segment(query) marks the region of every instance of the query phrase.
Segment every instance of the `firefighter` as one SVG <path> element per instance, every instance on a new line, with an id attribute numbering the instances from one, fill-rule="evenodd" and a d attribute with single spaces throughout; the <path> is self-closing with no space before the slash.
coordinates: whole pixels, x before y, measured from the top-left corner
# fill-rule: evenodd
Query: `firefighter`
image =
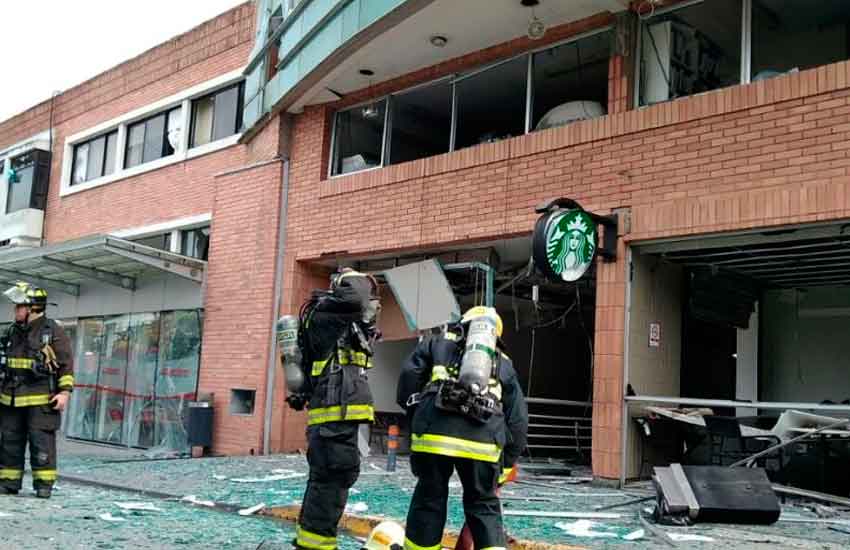
<path id="1" fill-rule="evenodd" d="M 0 388 L 0 429 L 2 436 L 0 443 L 0 486 L 8 494 L 16 494 L 21 490 L 27 444 L 29 448 L 34 488 L 38 498 L 50 498 L 57 473 L 56 433 L 60 425 L 60 413 L 65 410 L 74 384 L 71 347 L 68 337 L 56 322 L 46 317 L 47 291 L 24 283 L 19 283 L 4 293 L 15 305 L 15 321 L 2 339 L 3 354 L 2 381 Z"/>
<path id="2" fill-rule="evenodd" d="M 376 325 L 380 306 L 377 283 L 373 277 L 346 268 L 332 279 L 330 291 L 316 291 L 302 309 L 299 321 L 299 345 L 305 382 L 300 391 L 289 396 L 286 401 L 298 411 L 306 404 L 309 413 L 307 426 L 309 477 L 296 531 L 295 548 L 314 550 L 332 550 L 336 548 L 337 525 L 343 513 L 350 488 L 355 484 L 360 472 L 360 454 L 358 446 L 359 425 L 374 421 L 373 401 L 365 372 L 372 368 L 372 345 L 380 337 Z"/>
<path id="3" fill-rule="evenodd" d="M 500 550 L 506 547 L 500 504 L 496 492 L 500 479 L 512 470 L 526 445 L 528 420 L 527 406 L 514 369 L 501 341 L 502 323 L 494 309 L 478 306 L 466 312 L 460 322 L 445 327 L 439 335 L 423 338 L 403 367 L 398 388 L 398 404 L 407 410 L 411 428 L 411 468 L 418 479 L 407 517 L 405 550 L 439 550 L 446 520 L 449 478 L 457 471 L 463 487 L 463 502 L 466 521 L 477 549 Z"/>

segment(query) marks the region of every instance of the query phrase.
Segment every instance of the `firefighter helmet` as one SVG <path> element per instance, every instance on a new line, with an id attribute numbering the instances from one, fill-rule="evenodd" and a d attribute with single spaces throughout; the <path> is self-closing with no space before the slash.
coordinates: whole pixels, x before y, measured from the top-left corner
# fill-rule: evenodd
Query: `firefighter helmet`
<path id="1" fill-rule="evenodd" d="M 25 282 L 19 282 L 4 292 L 5 296 L 16 305 L 24 305 L 33 307 L 35 309 L 43 310 L 47 304 L 47 292 L 43 289 L 29 284 Z"/>
<path id="2" fill-rule="evenodd" d="M 376 526 L 371 532 L 362 549 L 363 550 L 401 550 L 404 546 L 405 532 L 403 527 L 397 523 L 390 521 L 384 521 Z"/>
<path id="3" fill-rule="evenodd" d="M 495 317 L 496 323 L 496 328 L 497 336 L 501 338 L 503 331 L 503 322 L 501 318 L 494 309 L 483 306 L 475 306 L 466 311 L 461 319 L 461 323 L 468 323 L 473 319 L 477 317 Z"/>

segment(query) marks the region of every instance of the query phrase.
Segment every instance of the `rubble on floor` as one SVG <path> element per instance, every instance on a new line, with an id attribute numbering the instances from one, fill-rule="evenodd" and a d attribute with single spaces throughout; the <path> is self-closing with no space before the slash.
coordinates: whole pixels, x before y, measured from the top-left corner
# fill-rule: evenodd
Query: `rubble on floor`
<path id="1" fill-rule="evenodd" d="M 850 514 L 846 508 L 789 499 L 783 506 L 781 520 L 773 526 L 742 526 L 702 524 L 689 527 L 656 526 L 674 540 L 686 538 L 687 542 L 664 541 L 646 529 L 638 514 L 655 504 L 636 501 L 655 493 L 647 483 L 631 485 L 624 491 L 599 487 L 589 482 L 589 471 L 576 469 L 569 478 L 548 474 L 545 469 L 535 468 L 535 475 L 525 472 L 520 479 L 529 483 L 512 483 L 502 490 L 504 511 L 524 514 L 504 518 L 508 533 L 517 538 L 588 548 L 625 548 L 634 544 L 644 548 L 667 548 L 671 544 L 689 548 L 715 548 L 722 544 L 743 548 L 761 548 L 766 541 L 790 548 L 845 548 L 850 546 L 850 535 L 839 529 L 850 525 Z M 186 532 L 206 536 L 208 524 L 240 526 L 233 531 L 261 537 L 252 548 L 267 540 L 269 549 L 290 539 L 292 525 L 261 516 L 276 508 L 300 504 L 306 482 L 307 462 L 302 455 L 288 455 L 137 461 L 119 457 L 105 457 L 90 451 L 86 453 L 61 452 L 60 475 L 91 479 L 132 489 L 174 495 L 174 501 L 152 501 L 166 512 L 135 517 L 122 514 L 113 502 L 151 501 L 128 494 L 121 499 L 97 494 L 97 489 L 87 488 L 95 502 L 87 502 L 84 507 L 105 528 L 133 532 L 147 522 L 185 522 Z M 400 456 L 396 473 L 385 472 L 385 457 L 373 457 L 364 462 L 360 478 L 350 494 L 349 513 L 388 517 L 403 522 L 415 482 L 405 458 Z M 535 512 L 559 511 L 592 514 L 597 507 L 631 501 L 635 502 L 611 510 L 609 519 L 539 517 Z M 453 480 L 450 490 L 448 529 L 459 531 L 463 521 L 460 483 Z M 359 550 L 359 542 L 352 537 L 341 537 L 342 550 Z M 249 517 L 239 517 L 234 511 L 250 509 L 262 503 L 264 509 Z M 127 522 L 113 522 L 97 517 L 108 513 Z M 70 506 L 60 492 L 51 503 Z M 222 506 L 230 507 L 227 514 L 217 510 Z M 0 505 L 0 511 L 14 511 Z M 242 548 L 223 544 L 222 548 Z"/>

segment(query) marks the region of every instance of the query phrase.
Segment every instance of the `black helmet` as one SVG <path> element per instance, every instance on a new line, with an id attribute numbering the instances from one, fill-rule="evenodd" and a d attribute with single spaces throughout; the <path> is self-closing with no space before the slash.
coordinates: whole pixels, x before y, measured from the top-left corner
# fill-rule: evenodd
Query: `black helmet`
<path id="1" fill-rule="evenodd" d="M 353 289 L 360 295 L 364 302 L 377 296 L 378 292 L 378 285 L 376 279 L 371 275 L 362 273 L 350 268 L 344 268 L 331 276 L 331 290 L 339 288 L 349 287 Z"/>

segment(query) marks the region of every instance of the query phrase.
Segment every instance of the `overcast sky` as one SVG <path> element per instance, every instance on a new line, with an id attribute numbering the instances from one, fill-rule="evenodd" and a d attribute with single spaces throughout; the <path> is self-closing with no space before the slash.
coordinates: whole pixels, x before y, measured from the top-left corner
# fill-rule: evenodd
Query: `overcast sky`
<path id="1" fill-rule="evenodd" d="M 68 89 L 152 47 L 186 31 L 244 1 L 239 0 L 2 0 L 0 39 L 0 57 L 3 61 L 3 75 L 0 79 L 0 120 L 4 120 L 50 97 L 53 91 Z"/>

